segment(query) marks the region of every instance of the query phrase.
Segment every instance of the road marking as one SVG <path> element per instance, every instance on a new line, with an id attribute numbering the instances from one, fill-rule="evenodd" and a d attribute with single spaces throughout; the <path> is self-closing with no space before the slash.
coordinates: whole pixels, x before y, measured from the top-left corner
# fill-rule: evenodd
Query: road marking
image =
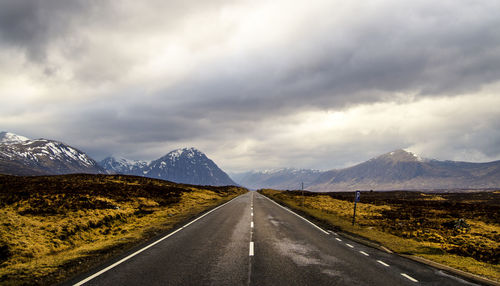
<path id="1" fill-rule="evenodd" d="M 240 196 L 234 198 L 227 202 L 211 210 L 199 217 L 188 223 L 180 228 L 169 234 L 155 241 L 141 249 L 135 252 L 116 262 L 109 266 L 90 276 L 74 284 L 73 286 L 79 286 L 110 270 L 111 269 L 124 262 L 146 250 L 157 244 L 178 232 L 182 230 L 193 223 L 197 221 L 216 210 L 222 207 Z"/>
<path id="2" fill-rule="evenodd" d="M 254 256 L 254 243 L 255 242 L 251 241 L 249 247 L 249 256 Z"/>
<path id="3" fill-rule="evenodd" d="M 252 211 L 251 214 L 252 217 L 254 215 Z"/>
<path id="4" fill-rule="evenodd" d="M 377 260 L 377 262 L 387 267 L 389 267 L 389 265 L 384 262 L 380 260 Z"/>
<path id="5" fill-rule="evenodd" d="M 284 209 L 302 219 L 310 224 L 325 234 L 329 235 L 330 233 L 324 230 L 315 224 L 298 214 L 291 210 L 287 208 L 282 206 L 269 198 L 266 196 L 264 196 L 264 197 L 278 206 Z"/>
<path id="6" fill-rule="evenodd" d="M 410 280 L 414 282 L 418 282 L 419 281 L 410 276 L 404 273 L 401 273 L 401 275 Z"/>
<path id="7" fill-rule="evenodd" d="M 343 241 L 339 238 L 336 238 L 337 241 Z"/>
<path id="8" fill-rule="evenodd" d="M 251 228 L 254 228 L 254 223 L 255 222 L 251 221 Z"/>
<path id="9" fill-rule="evenodd" d="M 359 251 L 360 253 L 366 256 L 369 256 L 369 254 L 363 251 Z"/>
<path id="10" fill-rule="evenodd" d="M 345 244 L 351 248 L 354 248 L 354 246 L 350 244 L 347 243 Z"/>

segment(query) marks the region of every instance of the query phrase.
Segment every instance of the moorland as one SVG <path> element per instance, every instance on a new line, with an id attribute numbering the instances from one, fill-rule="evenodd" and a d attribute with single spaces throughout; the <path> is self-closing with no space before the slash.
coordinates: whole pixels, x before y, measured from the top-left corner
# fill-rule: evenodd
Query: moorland
<path id="1" fill-rule="evenodd" d="M 319 193 L 303 191 L 281 191 L 265 189 L 259 192 L 303 214 L 332 229 L 367 239 L 398 253 L 422 257 L 451 267 L 500 281 L 500 191 L 462 192 L 431 192 L 401 191 L 379 192 L 369 191 L 361 192 L 361 200 L 357 205 L 355 225 L 352 225 L 354 198 L 354 192 L 341 192 Z"/>
<path id="2" fill-rule="evenodd" d="M 246 192 L 246 189 L 233 186 L 217 187 L 188 185 L 141 177 L 117 175 L 78 175 L 69 175 L 28 177 L 0 175 L 0 285 L 43 285 L 57 283 L 94 266 L 104 260 L 165 232 L 201 213 Z"/>

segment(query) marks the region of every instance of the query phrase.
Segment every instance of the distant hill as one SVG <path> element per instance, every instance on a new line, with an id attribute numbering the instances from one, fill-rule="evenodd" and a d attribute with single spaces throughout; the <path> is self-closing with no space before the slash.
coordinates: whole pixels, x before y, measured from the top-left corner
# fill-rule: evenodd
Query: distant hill
<path id="1" fill-rule="evenodd" d="M 269 188 L 278 189 L 287 189 L 291 190 L 300 189 L 303 183 L 306 188 L 320 176 L 322 172 L 318 170 L 306 169 L 285 168 L 283 169 L 279 169 L 264 171 L 253 171 L 242 173 L 232 174 L 232 178 L 234 178 L 237 183 L 248 188 L 253 189 Z"/>
<path id="2" fill-rule="evenodd" d="M 476 163 L 449 161 L 441 161 L 430 159 L 423 159 L 410 152 L 400 149 L 377 157 L 363 163 L 348 168 L 323 172 L 312 184 L 308 189 L 315 191 L 350 191 L 358 189 L 365 190 L 424 189 L 438 189 L 495 188 L 500 187 L 500 161 L 485 163 Z"/>
<path id="3" fill-rule="evenodd" d="M 0 132 L 0 174 L 19 175 L 48 175 L 78 173 L 87 173 L 92 174 L 105 173 L 105 170 L 98 165 L 99 164 L 83 152 L 73 147 L 57 141 L 45 139 L 40 139 L 32 140 L 22 136 L 7 132 Z"/>
<path id="4" fill-rule="evenodd" d="M 100 162 L 101 166 L 111 173 L 143 176 L 147 177 L 167 180 L 179 183 L 220 186 L 227 185 L 237 185 L 233 180 L 202 152 L 194 148 L 183 148 L 172 151 L 160 158 L 149 163 L 142 161 L 136 161 L 128 160 L 123 158 L 119 159 L 109 157 Z"/>

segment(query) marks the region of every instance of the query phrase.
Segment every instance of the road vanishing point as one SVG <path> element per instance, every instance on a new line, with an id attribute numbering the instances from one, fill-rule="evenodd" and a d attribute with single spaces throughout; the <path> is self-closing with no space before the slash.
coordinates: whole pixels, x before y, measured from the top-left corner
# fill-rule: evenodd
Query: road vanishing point
<path id="1" fill-rule="evenodd" d="M 477 285 L 440 270 L 402 257 L 365 246 L 323 229 L 304 218 L 256 192 L 248 192 L 212 210 L 141 248 L 116 258 L 103 265 L 68 282 L 63 285 L 385 285 Z"/>

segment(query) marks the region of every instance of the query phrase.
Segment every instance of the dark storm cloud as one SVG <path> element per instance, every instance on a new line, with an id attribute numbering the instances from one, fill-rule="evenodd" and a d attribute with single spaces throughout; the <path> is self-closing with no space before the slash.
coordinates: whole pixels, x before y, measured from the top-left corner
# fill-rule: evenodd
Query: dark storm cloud
<path id="1" fill-rule="evenodd" d="M 227 10 L 231 16 L 244 22 L 247 15 L 265 5 L 258 1 L 151 1 L 146 3 L 131 1 L 48 1 L 13 0 L 0 2 L 0 49 L 18 49 L 24 52 L 31 64 L 42 67 L 46 75 L 56 74 L 61 67 L 71 76 L 71 88 L 63 90 L 65 103 L 53 108 L 53 122 L 57 122 L 61 138 L 69 138 L 67 142 L 78 142 L 97 157 L 111 154 L 134 154 L 138 160 L 141 154 L 153 158 L 162 145 L 182 144 L 216 146 L 230 141 L 239 142 L 251 139 L 264 145 L 253 146 L 251 151 L 264 157 L 288 157 L 290 162 L 300 162 L 303 157 L 310 161 L 308 166 L 326 168 L 329 163 L 322 160 L 326 155 L 340 153 L 337 165 L 360 160 L 384 151 L 418 144 L 418 136 L 402 136 L 393 130 L 374 134 L 338 134 L 348 139 L 332 146 L 316 146 L 314 150 L 290 145 L 290 141 L 274 139 L 270 145 L 269 138 L 280 133 L 282 127 L 301 123 L 293 116 L 304 112 L 343 111 L 364 105 L 395 102 L 411 104 L 426 99 L 454 98 L 477 93 L 500 79 L 500 1 L 469 2 L 465 1 L 379 1 L 375 3 L 351 2 L 343 4 L 333 1 L 307 3 L 318 8 L 294 15 L 300 25 L 288 27 L 281 10 L 275 10 L 266 29 L 249 35 L 254 38 L 238 43 L 239 22 L 210 26 L 211 22 L 218 23 L 228 6 L 241 4 L 248 10 Z M 436 140 L 443 155 L 472 146 L 492 159 L 500 155 L 500 137 L 497 112 L 478 122 L 477 130 L 467 130 L 470 126 L 455 118 L 458 113 L 449 116 L 448 121 L 458 120 L 462 125 L 438 140 L 442 127 L 424 140 Z M 55 51 L 63 60 L 60 68 L 47 61 L 47 55 Z M 21 104 L 14 106 L 29 113 L 39 107 Z M 155 63 L 166 61 L 155 74 Z M 278 37 L 265 42 L 267 32 Z M 307 4 L 299 1 L 289 3 L 290 7 Z M 447 144 L 455 146 L 447 153 L 443 151 Z M 184 61 L 175 62 L 177 50 Z M 349 140 L 358 142 L 352 147 Z M 256 48 L 246 46 L 255 43 Z"/>
<path id="2" fill-rule="evenodd" d="M 0 48 L 19 50 L 23 52 L 31 63 L 42 67 L 46 75 L 50 76 L 60 68 L 46 57 L 52 52 L 57 52 L 69 62 L 64 68 L 75 74 L 74 80 L 87 84 L 95 84 L 101 81 L 112 81 L 117 79 L 122 72 L 134 64 L 136 59 L 130 59 L 123 57 L 119 57 L 121 51 L 127 49 L 127 34 L 148 34 L 151 30 L 160 29 L 165 33 L 177 29 L 178 24 L 184 22 L 184 16 L 205 9 L 216 9 L 218 5 L 228 0 L 205 1 L 201 2 L 192 0 L 150 1 L 141 4 L 137 1 L 82 0 L 6 0 L 0 2 Z M 92 37 L 101 33 L 108 35 L 105 44 L 92 42 Z M 118 35 L 123 36 L 123 42 L 117 43 L 111 41 Z M 117 50 L 114 44 L 118 44 L 121 49 Z M 110 52 L 106 49 L 115 49 Z M 112 51 L 118 52 L 117 56 Z"/>
<path id="3" fill-rule="evenodd" d="M 218 72 L 218 68 L 224 71 L 231 62 L 222 61 L 222 67 L 209 67 L 208 75 L 200 82 L 185 82 L 191 88 L 185 93 L 194 97 L 202 108 L 213 111 L 219 109 L 223 115 L 233 111 L 237 114 L 248 111 L 256 111 L 264 113 L 285 112 L 301 107 L 338 108 L 355 104 L 397 99 L 397 93 L 414 94 L 418 96 L 453 96 L 476 91 L 500 78 L 500 29 L 500 19 L 494 11 L 500 8 L 498 4 L 481 7 L 473 7 L 476 13 L 466 14 L 468 7 L 456 8 L 436 5 L 439 9 L 452 9 L 441 14 L 423 9 L 412 11 L 405 17 L 383 13 L 368 21 L 362 21 L 353 27 L 346 26 L 343 30 L 329 32 L 329 27 L 324 28 L 322 35 L 305 35 L 297 45 L 292 45 L 290 49 L 270 50 L 274 56 L 259 54 L 240 67 L 234 67 L 230 73 Z"/>
<path id="4" fill-rule="evenodd" d="M 45 60 L 46 55 L 49 44 L 56 39 L 67 34 L 74 26 L 74 22 L 79 14 L 85 14 L 90 5 L 94 1 L 76 1 L 54 0 L 41 1 L 33 0 L 7 0 L 1 2 L 0 9 L 0 34 L 1 44 L 20 49 L 25 50 L 28 58 L 36 62 Z"/>

